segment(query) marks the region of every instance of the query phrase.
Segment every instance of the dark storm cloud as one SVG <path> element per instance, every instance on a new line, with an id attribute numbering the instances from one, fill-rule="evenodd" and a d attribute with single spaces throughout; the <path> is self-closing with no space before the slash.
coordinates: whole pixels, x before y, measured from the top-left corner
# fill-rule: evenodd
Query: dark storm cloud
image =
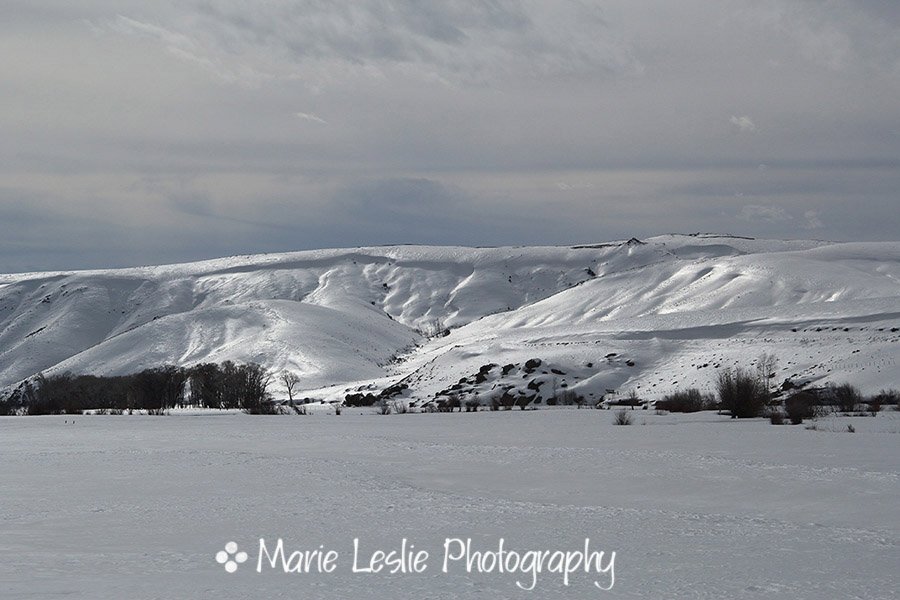
<path id="1" fill-rule="evenodd" d="M 491 244 L 583 243 L 674 230 L 722 230 L 759 236 L 896 239 L 900 151 L 900 8 L 888 0 L 789 0 L 581 1 L 560 3 L 520 0 L 325 3 L 308 0 L 185 2 L 9 0 L 0 27 L 0 189 L 0 270 L 155 263 L 239 253 L 400 242 Z"/>

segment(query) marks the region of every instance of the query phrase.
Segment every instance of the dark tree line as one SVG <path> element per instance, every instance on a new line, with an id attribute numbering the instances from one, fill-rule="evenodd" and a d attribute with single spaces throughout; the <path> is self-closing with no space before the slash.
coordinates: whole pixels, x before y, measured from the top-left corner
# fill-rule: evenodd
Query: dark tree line
<path id="1" fill-rule="evenodd" d="M 265 368 L 255 363 L 238 364 L 227 361 L 220 364 L 206 363 L 187 368 L 166 365 L 122 376 L 75 375 L 69 372 L 48 376 L 40 375 L 24 383 L 4 397 L 0 397 L 0 414 L 14 414 L 21 412 L 30 415 L 63 414 L 80 414 L 83 410 L 126 411 L 142 410 L 154 414 L 160 414 L 168 409 L 187 405 L 221 409 L 241 409 L 251 413 L 268 413 L 274 410 L 270 396 L 267 390 L 271 377 Z"/>

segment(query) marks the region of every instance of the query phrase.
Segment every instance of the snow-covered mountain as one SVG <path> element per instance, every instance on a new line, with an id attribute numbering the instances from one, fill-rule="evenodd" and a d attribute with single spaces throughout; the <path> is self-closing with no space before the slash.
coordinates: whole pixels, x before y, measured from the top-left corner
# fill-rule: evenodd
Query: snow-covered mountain
<path id="1" fill-rule="evenodd" d="M 897 370 L 900 342 L 900 243 L 841 243 L 761 240 L 700 234 L 667 236 L 577 247 L 520 247 L 486 248 L 395 246 L 236 257 L 179 265 L 111 270 L 0 275 L 0 389 L 42 372 L 120 374 L 168 363 L 183 365 L 228 360 L 259 363 L 275 371 L 292 370 L 302 377 L 303 394 L 339 398 L 349 391 L 377 390 L 402 380 L 414 397 L 429 397 L 466 379 L 483 392 L 530 385 L 546 397 L 550 388 L 567 388 L 592 397 L 614 388 L 652 398 L 685 386 L 710 389 L 717 369 L 736 364 L 748 366 L 763 350 L 778 355 L 781 378 L 855 383 L 867 391 L 900 386 Z M 525 362 L 537 358 L 542 365 L 525 368 Z"/>

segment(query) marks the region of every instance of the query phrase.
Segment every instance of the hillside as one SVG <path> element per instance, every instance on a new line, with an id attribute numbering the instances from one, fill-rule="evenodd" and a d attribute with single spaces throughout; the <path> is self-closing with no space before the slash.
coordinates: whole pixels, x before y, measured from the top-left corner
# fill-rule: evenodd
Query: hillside
<path id="1" fill-rule="evenodd" d="M 187 365 L 212 361 L 257 362 L 275 371 L 289 369 L 301 375 L 304 395 L 337 398 L 350 391 L 378 390 L 402 379 L 412 397 L 430 397 L 466 378 L 465 389 L 486 397 L 512 387 L 514 393 L 528 389 L 547 398 L 550 389 L 568 388 L 593 398 L 612 388 L 652 398 L 686 385 L 709 389 L 717 368 L 749 363 L 762 351 L 774 352 L 780 360 L 780 376 L 817 382 L 850 381 L 869 391 L 900 384 L 895 371 L 900 347 L 900 243 L 841 243 L 757 240 L 715 235 L 670 235 L 579 247 L 525 247 L 479 248 L 404 246 L 329 250 L 238 257 L 178 265 L 111 270 L 0 275 L 0 389 L 42 372 L 120 374 L 168 363 Z M 543 362 L 537 367 L 524 364 L 535 357 Z"/>

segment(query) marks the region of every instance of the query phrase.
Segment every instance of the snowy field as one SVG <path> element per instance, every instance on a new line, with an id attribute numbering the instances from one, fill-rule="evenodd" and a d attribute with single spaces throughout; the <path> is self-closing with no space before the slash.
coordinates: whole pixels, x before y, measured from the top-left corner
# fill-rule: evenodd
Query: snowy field
<path id="1" fill-rule="evenodd" d="M 2 418 L 0 427 L 0 598 L 15 599 L 446 598 L 687 598 L 896 599 L 900 588 L 900 412 L 819 421 L 819 431 L 758 421 L 734 422 L 713 413 L 659 415 L 637 410 L 633 427 L 614 427 L 609 411 L 546 410 L 504 413 L 311 416 L 307 417 L 191 416 L 109 416 Z M 600 591 L 592 582 L 609 583 L 608 575 L 573 574 L 568 588 L 557 573 L 540 573 L 534 591 L 519 590 L 515 581 L 531 582 L 528 574 L 468 574 L 459 562 L 442 572 L 444 538 L 472 538 L 473 549 L 496 550 L 500 537 L 514 550 L 577 550 L 588 537 L 594 549 L 616 552 L 613 591 Z M 271 546 L 281 537 L 288 552 L 324 547 L 340 553 L 334 573 L 286 574 L 267 565 L 256 571 L 260 537 Z M 430 553 L 424 573 L 388 574 L 353 573 L 353 538 L 360 539 L 359 567 L 377 550 L 396 550 L 403 539 Z M 231 575 L 214 558 L 232 540 L 250 557 Z"/>

